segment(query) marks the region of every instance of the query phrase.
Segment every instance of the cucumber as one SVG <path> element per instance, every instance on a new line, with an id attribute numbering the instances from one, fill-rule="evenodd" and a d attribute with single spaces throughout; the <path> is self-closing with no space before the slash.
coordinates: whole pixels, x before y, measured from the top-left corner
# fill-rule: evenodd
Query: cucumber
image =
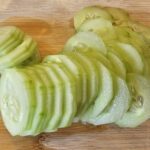
<path id="1" fill-rule="evenodd" d="M 129 109 L 120 120 L 115 123 L 121 127 L 131 127 L 131 128 L 139 126 L 140 124 L 149 119 L 150 115 L 150 107 L 149 109 L 150 103 L 150 85 L 150 81 L 146 78 L 143 76 L 135 74 L 130 74 L 127 76 L 127 80 L 129 88 L 131 92 L 132 98 L 131 105 Z"/>
<path id="2" fill-rule="evenodd" d="M 33 68 L 35 67 L 28 67 L 30 66 L 26 67 L 26 71 L 30 74 L 30 79 L 31 77 L 33 81 L 36 85 L 35 87 L 36 101 L 36 105 L 35 112 L 32 124 L 32 129 L 33 135 L 36 135 L 42 132 L 43 118 L 45 118 L 46 110 L 45 111 L 46 101 L 46 97 L 47 93 L 46 88 L 43 82 L 41 76 L 40 78 L 39 72 L 38 72 Z"/>
<path id="3" fill-rule="evenodd" d="M 119 76 L 124 79 L 126 79 L 126 69 L 124 63 L 123 63 L 121 59 L 120 61 L 120 58 L 112 52 L 108 52 L 108 54 L 107 55 L 109 60 L 112 64 L 114 72 Z"/>
<path id="4" fill-rule="evenodd" d="M 128 11 L 127 13 L 125 10 L 124 10 L 120 8 L 106 7 L 105 6 L 105 10 L 111 15 L 113 19 L 113 23 L 116 25 L 118 25 L 122 24 L 122 22 L 128 21 L 129 17 Z"/>
<path id="5" fill-rule="evenodd" d="M 111 21 L 101 18 L 95 18 L 97 19 L 93 19 L 85 21 L 80 27 L 79 30 L 80 32 L 84 32 L 82 31 L 86 32 L 88 31 L 96 33 L 98 36 L 103 37 L 101 38 L 105 41 L 106 40 L 110 40 L 115 39 L 117 38 L 114 27 L 113 26 Z"/>
<path id="6" fill-rule="evenodd" d="M 80 52 L 84 51 L 83 52 L 96 50 L 100 52 L 105 55 L 106 55 L 107 51 L 107 50 L 103 41 L 100 36 L 99 38 L 95 33 L 89 32 L 78 32 L 67 41 L 64 47 L 64 51 L 75 51 Z"/>
<path id="7" fill-rule="evenodd" d="M 9 40 L 2 46 L 0 46 L 1 51 L 0 52 L 0 57 L 1 57 L 8 54 L 8 53 L 14 49 L 20 44 L 22 43 L 20 42 L 22 42 L 24 38 L 24 34 L 21 30 L 17 29 L 13 36 L 12 36 L 10 40 Z"/>
<path id="8" fill-rule="evenodd" d="M 87 110 L 90 105 L 95 99 L 98 93 L 98 81 L 99 83 L 97 70 L 95 66 L 94 64 L 93 66 L 93 63 L 88 57 L 84 56 L 84 53 L 74 53 L 75 59 L 80 62 L 83 67 L 85 67 L 85 69 L 87 76 L 87 85 L 88 83 L 87 91 L 88 89 L 87 94 L 87 98 L 86 102 L 82 108 L 81 113 L 80 111 L 79 116 L 83 116 L 81 115 Z M 85 66 L 86 64 L 86 68 Z"/>
<path id="9" fill-rule="evenodd" d="M 108 106 L 101 114 L 94 118 L 94 117 L 90 119 L 89 118 L 89 123 L 96 125 L 106 124 L 111 123 L 113 123 L 117 121 L 123 117 L 124 113 L 128 110 L 130 101 L 130 95 L 126 82 L 120 78 L 119 78 L 115 76 L 114 77 L 114 82 L 117 82 L 113 84 L 114 86 L 114 88 L 115 92 L 114 97 L 110 104 Z"/>
<path id="10" fill-rule="evenodd" d="M 63 79 L 63 83 L 65 87 L 64 88 L 65 95 L 64 98 L 63 111 L 62 118 L 60 123 L 59 128 L 62 128 L 67 127 L 71 125 L 76 113 L 77 109 L 77 99 L 75 98 L 77 98 L 76 94 L 77 96 L 76 87 L 74 81 L 68 71 L 62 64 L 60 65 L 59 63 L 60 70 L 59 68 L 59 73 L 60 73 Z"/>
<path id="11" fill-rule="evenodd" d="M 78 81 L 81 81 L 81 90 L 82 94 L 81 95 L 81 99 L 80 99 L 81 101 L 79 103 L 77 112 L 75 120 L 78 121 L 79 119 L 79 115 L 87 101 L 88 97 L 87 92 L 88 94 L 88 76 L 86 71 L 82 64 L 77 58 L 76 53 L 70 52 L 65 52 L 65 55 L 72 60 L 73 64 L 74 63 L 78 69 L 78 74 L 76 75 L 78 75 L 82 78 Z M 75 71 L 74 72 L 75 74 Z"/>
<path id="12" fill-rule="evenodd" d="M 75 96 L 77 96 L 77 107 L 78 109 L 82 101 L 83 93 L 84 89 L 83 91 L 83 79 L 82 75 L 83 77 L 82 72 L 83 72 L 81 66 L 77 63 L 74 62 L 70 57 L 65 55 L 60 54 L 58 55 L 49 55 L 44 58 L 43 63 L 53 62 L 53 61 L 58 63 L 62 63 L 66 68 L 69 72 L 73 79 L 72 80 L 76 83 L 77 93 L 79 93 Z"/>
<path id="13" fill-rule="evenodd" d="M 83 23 L 87 20 L 88 20 L 96 18 L 102 18 L 110 20 L 112 20 L 112 18 L 107 11 L 103 10 L 105 9 L 99 6 L 88 6 L 90 7 L 86 7 L 82 9 L 78 12 L 75 14 L 74 19 L 74 26 L 77 31 Z"/>
<path id="14" fill-rule="evenodd" d="M 18 28 L 14 26 L 2 26 L 4 27 L 0 27 L 0 47 L 5 45 L 11 40 L 18 30 Z"/>
<path id="15" fill-rule="evenodd" d="M 105 66 L 109 69 L 112 70 L 113 70 L 113 67 L 111 63 L 107 58 L 108 57 L 103 56 L 101 53 L 94 51 L 96 52 L 92 51 L 94 52 L 88 52 L 84 54 L 88 57 L 89 57 L 93 58 L 99 61 Z"/>
<path id="16" fill-rule="evenodd" d="M 1 82 L 0 86 L 1 92 L 0 98 L 2 100 L 0 101 L 1 111 L 2 117 L 5 125 L 8 130 L 13 136 L 18 135 L 27 135 L 28 128 L 32 119 L 30 121 L 31 116 L 33 115 L 33 111 L 35 108 L 35 99 L 32 98 L 34 91 L 33 84 L 31 80 L 26 74 L 19 70 L 15 69 L 9 69 L 4 72 L 1 78 Z"/>
<path id="17" fill-rule="evenodd" d="M 138 52 L 132 45 L 119 42 L 114 42 L 116 41 L 109 43 L 108 47 L 109 47 L 115 51 L 120 57 L 123 61 L 126 66 L 127 72 L 133 72 L 142 74 L 144 69 L 143 59 L 141 55 Z"/>
<path id="18" fill-rule="evenodd" d="M 53 98 L 54 102 L 53 109 L 53 113 L 51 118 L 46 129 L 45 130 L 46 132 L 50 132 L 55 131 L 59 128 L 59 125 L 62 119 L 63 108 L 64 100 L 64 86 L 62 77 L 59 73 L 59 69 L 57 65 L 55 66 L 51 65 L 53 64 L 47 63 L 42 64 L 47 67 L 48 67 L 47 71 L 49 75 L 53 81 L 55 89 L 54 100 Z"/>
<path id="19" fill-rule="evenodd" d="M 26 36 L 22 44 L 21 44 L 15 49 L 9 53 L 7 55 L 0 58 L 0 70 L 3 70 L 5 68 L 12 67 L 18 65 L 32 55 L 36 49 L 37 44 L 35 44 L 37 43 L 33 41 L 31 37 L 27 36 Z"/>
<path id="20" fill-rule="evenodd" d="M 80 93 L 76 92 L 78 91 L 81 93 L 79 85 L 82 84 L 78 81 L 81 81 L 76 79 L 78 78 L 74 78 L 75 75 L 70 72 L 70 68 L 68 68 L 64 62 L 64 61 L 66 62 L 64 59 L 68 59 L 68 58 L 62 55 L 54 55 L 50 56 L 50 54 L 47 58 L 47 62 L 46 59 L 43 61 L 48 63 L 48 62 L 56 64 L 54 65 L 59 65 L 60 69 L 60 74 L 62 75 L 65 87 L 65 94 L 64 101 L 64 105 L 63 107 L 64 111 L 63 115 L 62 120 L 59 126 L 60 128 L 70 126 L 73 120 L 77 110 L 78 100 L 79 102 L 78 98 L 80 98 Z M 70 59 L 69 62 L 67 61 L 67 65 L 70 64 Z M 78 82 L 79 84 L 78 86 L 77 84 Z M 77 82 L 74 81 L 78 80 L 77 81 Z M 79 86 L 79 90 L 78 89 Z M 79 96 L 77 95 L 79 94 Z"/>
<path id="21" fill-rule="evenodd" d="M 112 99 L 114 94 L 113 83 L 113 79 L 110 71 L 103 65 L 99 62 L 97 62 L 97 70 L 99 71 L 100 87 L 102 88 L 99 88 L 98 96 L 96 98 L 93 104 L 93 105 L 90 106 L 87 112 L 85 112 L 81 119 L 82 122 L 88 122 L 90 118 L 94 118 L 98 116 L 106 107 L 110 102 Z"/>

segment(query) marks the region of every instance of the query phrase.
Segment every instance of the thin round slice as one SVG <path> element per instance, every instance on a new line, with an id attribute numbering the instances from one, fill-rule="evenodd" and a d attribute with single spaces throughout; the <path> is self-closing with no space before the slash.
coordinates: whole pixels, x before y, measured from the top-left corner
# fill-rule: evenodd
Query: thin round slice
<path id="1" fill-rule="evenodd" d="M 120 126 L 121 127 L 136 127 L 148 119 L 149 119 L 150 115 L 150 80 L 147 79 L 143 76 L 135 74 L 129 74 L 127 78 L 128 85 L 131 90 L 132 98 L 131 105 L 128 111 L 124 115 L 116 124 Z"/>
<path id="2" fill-rule="evenodd" d="M 82 52 L 91 51 L 95 50 L 100 52 L 105 55 L 107 52 L 107 50 L 103 41 L 103 40 L 94 33 L 90 32 L 79 32 L 77 33 L 68 40 L 64 47 L 64 51 L 75 51 Z"/>
<path id="3" fill-rule="evenodd" d="M 112 20 L 111 15 L 101 7 L 99 6 L 88 6 L 90 7 L 86 7 L 77 12 L 74 17 L 74 26 L 77 31 L 83 23 L 87 20 L 93 19 L 96 18 L 102 18 L 110 20 Z"/>
<path id="4" fill-rule="evenodd" d="M 124 114 L 125 114 L 129 107 L 130 97 L 130 95 L 126 82 L 120 78 L 113 76 L 114 82 L 114 88 L 115 92 L 114 96 L 112 100 L 108 106 L 101 114 L 94 118 L 94 117 L 90 119 L 89 120 L 90 123 L 96 125 L 106 124 L 115 122 L 122 118 Z"/>
<path id="5" fill-rule="evenodd" d="M 98 36 L 102 37 L 102 39 L 107 41 L 112 39 L 116 39 L 117 35 L 116 36 L 115 30 L 113 26 L 111 21 L 101 18 L 95 18 L 97 19 L 93 19 L 85 21 L 80 27 L 79 29 L 80 33 L 81 31 L 84 32 L 82 31 L 86 32 L 85 31 L 87 32 L 88 31 L 96 33 Z"/>

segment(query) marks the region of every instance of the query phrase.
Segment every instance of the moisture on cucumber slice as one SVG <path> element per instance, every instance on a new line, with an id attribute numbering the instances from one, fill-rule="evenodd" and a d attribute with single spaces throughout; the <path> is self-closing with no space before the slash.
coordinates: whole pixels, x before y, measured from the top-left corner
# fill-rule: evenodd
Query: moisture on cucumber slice
<path id="1" fill-rule="evenodd" d="M 124 64 L 117 55 L 116 55 L 112 52 L 108 52 L 107 56 L 111 63 L 113 67 L 114 72 L 119 76 L 124 79 L 126 78 L 126 69 Z"/>
<path id="2" fill-rule="evenodd" d="M 103 65 L 99 62 L 97 62 L 97 69 L 99 73 L 100 82 L 99 85 L 100 83 L 99 87 L 100 86 L 99 90 L 98 95 L 95 100 L 94 102 L 89 108 L 83 115 L 81 119 L 82 122 L 88 122 L 90 118 L 94 118 L 98 116 L 106 107 L 109 104 L 113 97 L 114 92 L 113 85 L 113 79 L 110 71 Z"/>
<path id="3" fill-rule="evenodd" d="M 126 66 L 127 72 L 131 72 L 140 73 L 142 74 L 143 72 L 144 66 L 142 58 L 142 54 L 141 56 L 138 52 L 132 45 L 124 43 L 114 41 L 110 43 L 109 41 L 108 45 L 109 43 L 108 47 L 109 47 L 115 51 L 120 57 L 124 62 Z"/>
<path id="4" fill-rule="evenodd" d="M 1 83 L 0 87 L 1 91 L 0 100 L 1 98 L 0 104 L 1 108 L 1 112 L 4 123 L 9 132 L 13 135 L 28 135 L 28 133 L 29 127 L 31 124 L 32 118 L 31 116 L 33 115 L 35 107 L 35 99 L 33 98 L 34 94 L 34 90 L 32 81 L 31 80 L 27 75 L 22 72 L 17 70 L 18 69 L 9 69 L 4 72 L 1 79 Z M 32 135 L 31 132 L 29 135 Z"/>
<path id="5" fill-rule="evenodd" d="M 121 24 L 123 22 L 127 21 L 129 19 L 129 15 L 128 12 L 127 12 L 124 10 L 120 8 L 106 7 L 105 9 L 112 17 L 114 21 L 113 22 L 117 25 Z"/>
<path id="6" fill-rule="evenodd" d="M 115 123 L 121 127 L 136 127 L 148 119 L 149 119 L 150 115 L 150 107 L 149 109 L 150 103 L 150 80 L 146 78 L 143 76 L 135 74 L 130 74 L 127 76 L 127 80 L 128 84 L 132 97 L 132 99 L 131 104 L 129 109 L 120 120 Z"/>
<path id="7" fill-rule="evenodd" d="M 108 106 L 101 114 L 94 118 L 94 117 L 90 119 L 89 118 L 89 123 L 96 125 L 106 124 L 115 122 L 122 118 L 122 117 L 127 110 L 128 110 L 129 106 L 130 99 L 130 95 L 126 82 L 120 78 L 119 78 L 115 76 L 113 76 L 114 82 L 114 88 L 115 92 L 114 96 L 112 100 Z"/>
<path id="8" fill-rule="evenodd" d="M 84 52 L 96 50 L 100 52 L 105 55 L 107 52 L 107 50 L 104 43 L 102 39 L 94 33 L 90 32 L 78 32 L 67 41 L 64 47 L 64 51 L 71 51 Z"/>
<path id="9" fill-rule="evenodd" d="M 80 33 L 81 31 L 84 32 L 82 31 L 86 32 L 88 31 L 96 33 L 97 35 L 103 38 L 103 40 L 107 40 L 116 39 L 117 35 L 116 36 L 115 30 L 113 26 L 111 21 L 101 18 L 95 18 L 97 19 L 93 19 L 85 21 L 80 27 L 79 29 Z"/>
<path id="10" fill-rule="evenodd" d="M 82 9 L 78 12 L 75 14 L 74 19 L 74 26 L 77 31 L 83 23 L 87 20 L 88 20 L 96 18 L 102 18 L 110 20 L 112 20 L 111 16 L 110 15 L 107 11 L 103 10 L 105 9 L 99 6 L 88 6 L 90 7 L 86 7 Z"/>

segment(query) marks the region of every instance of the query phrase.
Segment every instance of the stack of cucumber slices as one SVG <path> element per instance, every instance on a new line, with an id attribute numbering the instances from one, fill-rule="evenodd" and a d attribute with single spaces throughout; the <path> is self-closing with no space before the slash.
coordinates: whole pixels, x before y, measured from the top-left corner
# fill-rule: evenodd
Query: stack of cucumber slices
<path id="1" fill-rule="evenodd" d="M 74 17 L 74 24 L 76 32 L 66 43 L 62 52 L 56 55 L 49 55 L 45 57 L 42 63 L 28 66 L 39 61 L 39 56 L 37 50 L 36 44 L 29 36 L 25 36 L 18 28 L 12 27 L 4 27 L 0 33 L 6 31 L 5 37 L 2 37 L 0 44 L 2 51 L 0 51 L 0 70 L 3 70 L 0 86 L 0 104 L 2 117 L 6 127 L 11 134 L 24 136 L 29 135 L 37 135 L 43 132 L 52 132 L 56 131 L 60 128 L 68 127 L 74 122 L 79 122 L 98 125 L 113 123 L 123 127 L 135 127 L 139 125 L 150 118 L 150 33 L 150 28 L 144 26 L 132 20 L 127 12 L 121 9 L 115 8 L 103 8 L 99 6 L 92 6 L 81 9 Z M 11 68 L 18 65 L 19 67 Z M 9 69 L 2 69 L 12 67 Z"/>

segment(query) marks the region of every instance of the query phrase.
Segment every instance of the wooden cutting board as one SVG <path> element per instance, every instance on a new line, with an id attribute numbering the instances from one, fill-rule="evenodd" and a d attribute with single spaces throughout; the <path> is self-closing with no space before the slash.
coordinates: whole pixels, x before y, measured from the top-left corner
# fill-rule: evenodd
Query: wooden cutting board
<path id="1" fill-rule="evenodd" d="M 65 42 L 74 32 L 72 20 L 74 13 L 80 9 L 85 6 L 98 4 L 105 6 L 111 6 L 123 8 L 130 12 L 131 16 L 147 25 L 150 25 L 150 0 L 83 0 L 85 1 L 77 0 L 14 0 L 0 0 L 0 18 L 1 24 L 12 25 L 16 25 L 32 36 L 37 40 L 39 44 L 39 48 L 42 56 L 59 52 L 63 46 Z M 65 149 L 72 150 L 76 149 L 81 150 L 113 150 L 111 149 L 120 150 L 150 150 L 150 121 L 148 121 L 136 129 L 121 129 L 114 125 L 109 125 L 97 127 L 86 126 L 80 125 L 74 125 L 68 129 L 62 129 L 57 133 L 50 134 L 47 139 L 50 141 L 49 145 L 52 149 L 56 149 L 60 150 Z M 0 150 L 36 150 L 47 149 L 47 143 L 42 141 L 47 137 L 47 135 L 41 135 L 37 137 L 14 137 L 10 136 L 6 129 L 5 129 L 1 120 L 0 121 Z M 41 142 L 43 142 L 44 146 L 40 146 Z M 39 137 L 40 139 L 40 145 L 39 142 Z"/>

